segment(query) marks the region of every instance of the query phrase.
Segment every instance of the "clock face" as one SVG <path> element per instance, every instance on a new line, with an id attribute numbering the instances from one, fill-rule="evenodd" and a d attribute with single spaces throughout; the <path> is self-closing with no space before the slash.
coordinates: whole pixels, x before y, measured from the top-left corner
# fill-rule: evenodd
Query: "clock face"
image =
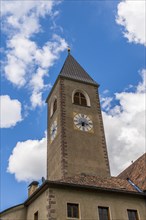
<path id="1" fill-rule="evenodd" d="M 88 132 L 89 131 L 91 132 L 93 128 L 93 123 L 90 117 L 84 114 L 75 114 L 74 118 L 74 122 L 75 128 L 76 128 L 82 131 Z"/>
<path id="2" fill-rule="evenodd" d="M 51 138 L 51 142 L 55 139 L 57 132 L 57 120 L 55 120 L 51 126 L 50 133 Z"/>

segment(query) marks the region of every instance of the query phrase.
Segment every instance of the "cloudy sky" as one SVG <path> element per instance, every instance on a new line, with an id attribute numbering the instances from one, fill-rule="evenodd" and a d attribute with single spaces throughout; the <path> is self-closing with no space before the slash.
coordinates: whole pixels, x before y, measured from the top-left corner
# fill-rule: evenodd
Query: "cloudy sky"
<path id="1" fill-rule="evenodd" d="M 9 1 L 1 0 L 1 45 L 0 49 L 1 55 L 1 94 L 0 98 L 1 108 L 1 178 L 1 210 L 23 202 L 27 197 L 27 187 L 32 180 L 40 180 L 42 176 L 46 177 L 46 122 L 47 116 L 45 100 L 62 66 L 67 55 L 67 46 L 71 46 L 71 53 L 75 58 L 84 68 L 100 85 L 99 89 L 104 122 L 108 150 L 112 175 L 116 175 L 129 165 L 145 152 L 145 92 L 146 94 L 145 83 L 146 68 L 145 61 L 145 48 L 146 44 L 145 33 L 145 0 L 130 1 L 126 0 L 122 1 L 48 1 L 35 1 L 11 0 Z"/>

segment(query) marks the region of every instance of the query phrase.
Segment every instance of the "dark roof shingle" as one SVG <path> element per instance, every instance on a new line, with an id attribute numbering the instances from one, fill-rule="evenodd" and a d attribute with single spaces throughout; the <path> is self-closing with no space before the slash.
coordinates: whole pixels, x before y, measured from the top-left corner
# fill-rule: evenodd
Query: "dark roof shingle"
<path id="1" fill-rule="evenodd" d="M 69 53 L 60 72 L 59 76 L 64 76 L 64 77 L 80 81 L 87 83 L 93 84 L 97 86 L 99 85 L 89 76 L 89 75 L 81 66 L 73 57 L 70 53 Z"/>
<path id="2" fill-rule="evenodd" d="M 89 186 L 102 188 L 104 189 L 119 190 L 131 192 L 138 192 L 134 186 L 129 182 L 127 178 L 129 178 L 140 190 L 145 191 L 146 189 L 146 153 L 139 158 L 131 165 L 120 174 L 116 177 L 109 177 L 105 178 L 83 174 L 65 178 L 60 180 L 60 182 L 64 182 L 72 184 L 78 184 L 84 186 Z"/>
<path id="3" fill-rule="evenodd" d="M 137 192 L 137 190 L 126 180 L 115 177 L 111 177 L 103 178 L 97 176 L 85 175 L 76 175 L 76 176 L 64 178 L 64 179 L 59 180 L 59 182 L 72 184 L 76 184 L 84 186 L 90 186 L 100 188 L 102 189 L 117 190 L 129 192 Z"/>

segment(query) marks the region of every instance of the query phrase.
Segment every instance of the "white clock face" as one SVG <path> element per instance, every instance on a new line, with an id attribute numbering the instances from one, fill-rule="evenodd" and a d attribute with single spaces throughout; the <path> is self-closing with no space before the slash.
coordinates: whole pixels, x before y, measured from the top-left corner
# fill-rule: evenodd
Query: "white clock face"
<path id="1" fill-rule="evenodd" d="M 74 124 L 76 128 L 82 131 L 83 131 L 87 132 L 92 130 L 93 126 L 93 123 L 90 117 L 84 114 L 75 114 L 74 119 Z"/>
<path id="2" fill-rule="evenodd" d="M 50 130 L 51 142 L 55 139 L 57 132 L 57 120 L 55 120 L 52 125 Z"/>

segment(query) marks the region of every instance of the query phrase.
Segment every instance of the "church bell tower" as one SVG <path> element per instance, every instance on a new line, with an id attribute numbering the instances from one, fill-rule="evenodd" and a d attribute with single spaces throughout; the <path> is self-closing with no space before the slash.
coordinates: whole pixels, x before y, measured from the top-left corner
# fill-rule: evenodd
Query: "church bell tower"
<path id="1" fill-rule="evenodd" d="M 47 127 L 48 131 L 47 160 L 47 179 L 52 180 L 57 180 L 82 174 L 89 175 L 93 175 L 101 177 L 106 177 L 110 176 L 110 171 L 103 124 L 100 106 L 98 91 L 99 86 L 80 65 L 69 52 L 64 64 L 56 81 L 47 99 L 48 109 L 48 123 Z"/>

